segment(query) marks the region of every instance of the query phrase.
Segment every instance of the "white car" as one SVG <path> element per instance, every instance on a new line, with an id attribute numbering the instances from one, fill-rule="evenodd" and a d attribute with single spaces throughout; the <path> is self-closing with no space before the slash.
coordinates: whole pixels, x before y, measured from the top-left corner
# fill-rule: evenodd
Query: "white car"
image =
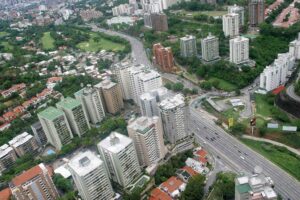
<path id="1" fill-rule="evenodd" d="M 246 159 L 242 156 L 239 157 L 243 160 L 244 160 Z"/>

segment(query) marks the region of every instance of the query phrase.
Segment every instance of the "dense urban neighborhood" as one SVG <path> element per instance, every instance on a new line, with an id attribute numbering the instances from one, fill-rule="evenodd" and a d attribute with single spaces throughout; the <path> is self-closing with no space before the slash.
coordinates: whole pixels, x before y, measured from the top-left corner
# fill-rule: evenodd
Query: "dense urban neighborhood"
<path id="1" fill-rule="evenodd" d="M 146 0 L 0 0 L 0 200 L 208 200 L 300 200 L 300 2 L 296 0 Z"/>

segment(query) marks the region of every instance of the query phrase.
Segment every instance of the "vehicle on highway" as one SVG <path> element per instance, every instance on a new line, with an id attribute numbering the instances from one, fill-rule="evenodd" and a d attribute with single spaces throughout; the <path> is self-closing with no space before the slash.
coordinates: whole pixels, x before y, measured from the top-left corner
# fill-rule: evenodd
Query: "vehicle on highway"
<path id="1" fill-rule="evenodd" d="M 243 160 L 244 160 L 246 159 L 242 156 L 239 157 Z"/>
<path id="2" fill-rule="evenodd" d="M 240 152 L 242 151 L 238 150 L 239 153 L 242 153 Z"/>

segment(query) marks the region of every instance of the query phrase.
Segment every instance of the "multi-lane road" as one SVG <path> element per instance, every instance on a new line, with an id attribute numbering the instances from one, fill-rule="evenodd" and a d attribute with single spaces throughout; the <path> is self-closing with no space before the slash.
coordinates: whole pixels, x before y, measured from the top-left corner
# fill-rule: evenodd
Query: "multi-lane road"
<path id="1" fill-rule="evenodd" d="M 255 166 L 259 166 L 263 168 L 263 173 L 266 175 L 271 177 L 275 183 L 275 190 L 286 200 L 300 200 L 300 183 L 294 178 L 280 168 L 249 148 L 238 140 L 227 133 L 213 122 L 210 117 L 206 116 L 203 112 L 200 112 L 194 108 L 196 100 L 190 104 L 190 121 L 189 127 L 190 131 L 194 133 L 197 140 L 201 144 L 217 157 L 222 160 L 223 163 L 229 166 L 237 172 L 252 173 Z M 135 63 L 152 66 L 151 62 L 149 61 L 143 46 L 142 42 L 135 38 L 122 33 L 101 29 L 95 26 L 92 26 L 93 30 L 104 32 L 111 35 L 117 35 L 129 41 L 132 47 L 132 54 Z"/>

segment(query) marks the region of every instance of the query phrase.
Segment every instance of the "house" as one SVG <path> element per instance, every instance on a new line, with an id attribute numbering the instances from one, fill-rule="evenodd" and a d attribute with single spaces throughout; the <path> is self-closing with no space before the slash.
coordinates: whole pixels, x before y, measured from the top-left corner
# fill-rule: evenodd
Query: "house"
<path id="1" fill-rule="evenodd" d="M 160 189 L 165 192 L 170 196 L 173 198 L 179 197 L 181 193 L 182 192 L 184 191 L 186 187 L 186 183 L 185 183 L 181 180 L 178 178 L 174 176 L 173 176 L 168 179 L 168 180 L 164 182 L 160 185 Z"/>
<path id="2" fill-rule="evenodd" d="M 56 85 L 58 83 L 62 82 L 62 77 L 50 77 L 47 81 L 47 88 L 49 89 L 53 89 Z"/>
<path id="3" fill-rule="evenodd" d="M 158 188 L 156 188 L 152 190 L 150 196 L 148 200 L 172 200 L 172 198 L 165 192 Z"/>
<path id="4" fill-rule="evenodd" d="M 197 172 L 192 168 L 188 166 L 184 166 L 184 167 L 176 171 L 176 175 L 183 181 L 186 183 L 189 182 L 190 178 L 191 178 L 199 174 L 198 172 Z"/>
<path id="5" fill-rule="evenodd" d="M 201 162 L 203 165 L 204 166 L 206 166 L 208 161 L 208 157 L 207 159 L 208 154 L 205 150 L 201 148 L 194 152 L 194 154 L 197 159 L 197 161 Z"/>
<path id="6" fill-rule="evenodd" d="M 27 86 L 23 83 L 19 84 L 14 85 L 10 88 L 6 90 L 2 91 L 1 90 L 1 95 L 5 98 L 9 97 L 10 96 L 15 92 L 18 92 L 24 90 L 26 87 Z"/>
<path id="7" fill-rule="evenodd" d="M 14 112 L 10 111 L 9 111 L 5 113 L 4 113 L 2 117 L 4 118 L 6 122 L 9 122 L 17 118 L 17 117 Z"/>
<path id="8" fill-rule="evenodd" d="M 6 188 L 0 191 L 0 200 L 10 200 L 11 198 L 12 193 L 11 192 L 10 188 Z"/>

